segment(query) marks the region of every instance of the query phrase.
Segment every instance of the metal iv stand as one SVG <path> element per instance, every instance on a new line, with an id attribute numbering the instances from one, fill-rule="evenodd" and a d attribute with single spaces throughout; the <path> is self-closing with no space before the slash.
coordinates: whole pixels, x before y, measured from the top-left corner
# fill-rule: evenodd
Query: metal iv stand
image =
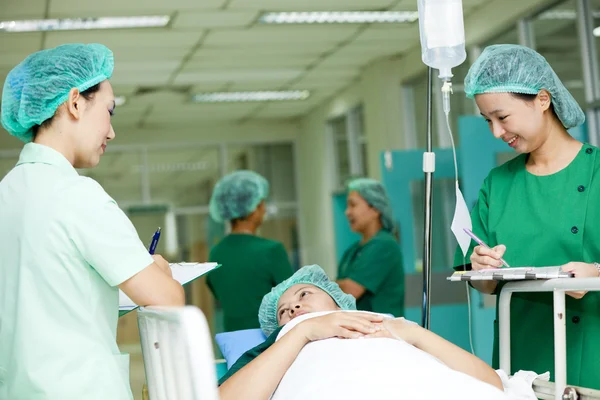
<path id="1" fill-rule="evenodd" d="M 432 97 L 433 75 L 433 69 L 428 66 L 427 93 L 427 147 L 426 151 L 423 155 L 423 170 L 425 175 L 424 186 L 425 184 L 424 197 L 424 241 L 423 264 L 423 293 L 422 316 L 422 326 L 427 329 L 430 329 L 430 300 L 431 278 L 432 217 L 433 179 L 433 174 L 435 170 L 435 155 L 432 151 Z"/>

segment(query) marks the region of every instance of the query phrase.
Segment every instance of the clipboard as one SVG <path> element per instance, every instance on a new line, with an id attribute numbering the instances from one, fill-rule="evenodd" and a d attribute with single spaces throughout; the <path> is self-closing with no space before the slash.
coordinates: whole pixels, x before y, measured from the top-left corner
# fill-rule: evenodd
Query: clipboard
<path id="1" fill-rule="evenodd" d="M 183 262 L 181 263 L 171 263 L 170 265 L 172 272 L 173 278 L 183 285 L 189 283 L 221 266 L 221 264 L 215 263 L 195 263 Z M 125 293 L 119 290 L 119 317 L 120 317 L 140 307 L 132 301 Z"/>

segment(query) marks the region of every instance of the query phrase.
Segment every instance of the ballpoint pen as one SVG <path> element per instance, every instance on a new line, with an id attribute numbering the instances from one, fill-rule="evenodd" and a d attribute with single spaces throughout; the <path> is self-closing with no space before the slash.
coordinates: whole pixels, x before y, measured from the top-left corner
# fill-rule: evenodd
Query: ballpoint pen
<path id="1" fill-rule="evenodd" d="M 484 247 L 488 249 L 492 249 L 489 246 L 480 239 L 470 230 L 466 228 L 462 228 L 475 242 Z M 510 267 L 506 261 L 502 258 L 500 258 L 501 263 L 505 266 L 505 267 L 510 268 Z"/>
<path id="2" fill-rule="evenodd" d="M 149 247 L 149 253 L 152 255 L 154 255 L 158 242 L 160 238 L 161 230 L 160 226 L 157 230 L 153 235 L 151 243 Z"/>

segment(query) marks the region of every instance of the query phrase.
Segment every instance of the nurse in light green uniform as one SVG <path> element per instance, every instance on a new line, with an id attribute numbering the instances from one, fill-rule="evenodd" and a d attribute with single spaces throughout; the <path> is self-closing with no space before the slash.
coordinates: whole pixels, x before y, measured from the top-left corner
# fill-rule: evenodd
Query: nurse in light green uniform
<path id="1" fill-rule="evenodd" d="M 339 265 L 337 282 L 343 291 L 354 296 L 357 300 L 357 309 L 393 315 L 399 317 L 404 316 L 404 273 L 402 256 L 398 242 L 394 235 L 394 225 L 391 208 L 385 189 L 381 183 L 373 179 L 361 178 L 349 182 L 346 214 L 352 230 L 361 235 L 361 239 L 348 248 L 344 253 Z"/>
<path id="2" fill-rule="evenodd" d="M 476 269 L 502 266 L 498 258 L 503 257 L 510 266 L 562 266 L 579 277 L 599 277 L 600 271 L 596 262 L 600 260 L 600 154 L 598 148 L 579 142 L 568 134 L 567 129 L 584 123 L 584 113 L 542 56 L 529 48 L 512 45 L 489 46 L 471 68 L 465 80 L 465 89 L 468 97 L 474 97 L 494 136 L 504 141 L 519 154 L 516 158 L 491 171 L 484 183 L 472 214 L 473 232 L 494 249 L 472 247 L 466 259 Z M 552 294 L 548 293 L 514 294 L 511 307 L 511 365 L 513 373 L 519 370 L 554 371 Z M 566 299 L 567 349 L 567 384 L 600 389 L 600 293 L 573 292 Z M 503 286 L 493 281 L 473 283 L 474 287 L 483 292 L 498 294 Z M 498 326 L 495 322 L 494 337 L 494 367 L 498 366 Z M 463 265 L 461 253 L 455 265 Z"/>
<path id="3" fill-rule="evenodd" d="M 129 384 L 128 356 L 120 353 L 116 343 L 119 287 L 139 305 L 183 305 L 184 299 L 182 287 L 171 278 L 168 263 L 159 256 L 150 256 L 131 223 L 110 196 L 94 180 L 79 176 L 75 168 L 88 168 L 97 165 L 108 141 L 115 137 L 110 118 L 115 106 L 112 89 L 107 80 L 113 72 L 113 54 L 103 45 L 78 45 L 72 44 L 34 53 L 11 71 L 7 77 L 3 91 L 1 121 L 6 130 L 26 143 L 17 164 L 0 183 L 0 353 L 0 399 L 27 400 L 133 399 Z"/>

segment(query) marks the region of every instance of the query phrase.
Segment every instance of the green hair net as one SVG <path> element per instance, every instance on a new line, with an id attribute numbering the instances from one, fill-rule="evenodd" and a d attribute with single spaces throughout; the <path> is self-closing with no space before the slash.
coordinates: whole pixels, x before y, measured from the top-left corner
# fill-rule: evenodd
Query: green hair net
<path id="1" fill-rule="evenodd" d="M 209 205 L 210 216 L 217 222 L 222 222 L 245 217 L 252 213 L 262 201 L 268 197 L 269 189 L 269 183 L 264 177 L 252 171 L 242 170 L 230 174 L 225 176 L 218 181 L 213 191 Z"/>
<path id="2" fill-rule="evenodd" d="M 43 50 L 32 54 L 10 71 L 5 82 L 2 95 L 1 122 L 5 129 L 12 135 L 27 143 L 31 141 L 33 136 L 32 128 L 53 117 L 58 107 L 67 100 L 70 89 L 75 88 L 82 92 L 111 77 L 114 67 L 113 53 L 105 46 L 98 44 L 65 44 L 52 49 Z"/>
<path id="3" fill-rule="evenodd" d="M 266 294 L 263 298 L 260 306 L 258 315 L 260 326 L 267 337 L 278 328 L 277 315 L 278 302 L 281 296 L 291 287 L 298 284 L 311 284 L 321 289 L 331 296 L 338 306 L 343 310 L 356 310 L 356 301 L 353 296 L 345 293 L 341 290 L 337 283 L 331 281 L 320 266 L 316 265 L 310 265 L 301 268 L 289 278 L 272 289 L 270 293 Z"/>
<path id="4" fill-rule="evenodd" d="M 482 54 L 471 67 L 465 79 L 465 90 L 467 97 L 472 98 L 477 94 L 490 93 L 516 93 L 537 95 L 541 89 L 547 90 L 551 95 L 555 112 L 566 129 L 580 125 L 585 121 L 585 116 L 581 108 L 570 93 L 565 87 L 543 56 L 531 49 L 523 46 L 502 44 L 486 47 Z"/>
<path id="5" fill-rule="evenodd" d="M 355 191 L 372 207 L 378 210 L 381 214 L 381 222 L 384 229 L 390 232 L 394 232 L 393 214 L 385 188 L 381 183 L 373 179 L 363 178 L 358 178 L 349 182 L 348 187 L 348 191 Z"/>

